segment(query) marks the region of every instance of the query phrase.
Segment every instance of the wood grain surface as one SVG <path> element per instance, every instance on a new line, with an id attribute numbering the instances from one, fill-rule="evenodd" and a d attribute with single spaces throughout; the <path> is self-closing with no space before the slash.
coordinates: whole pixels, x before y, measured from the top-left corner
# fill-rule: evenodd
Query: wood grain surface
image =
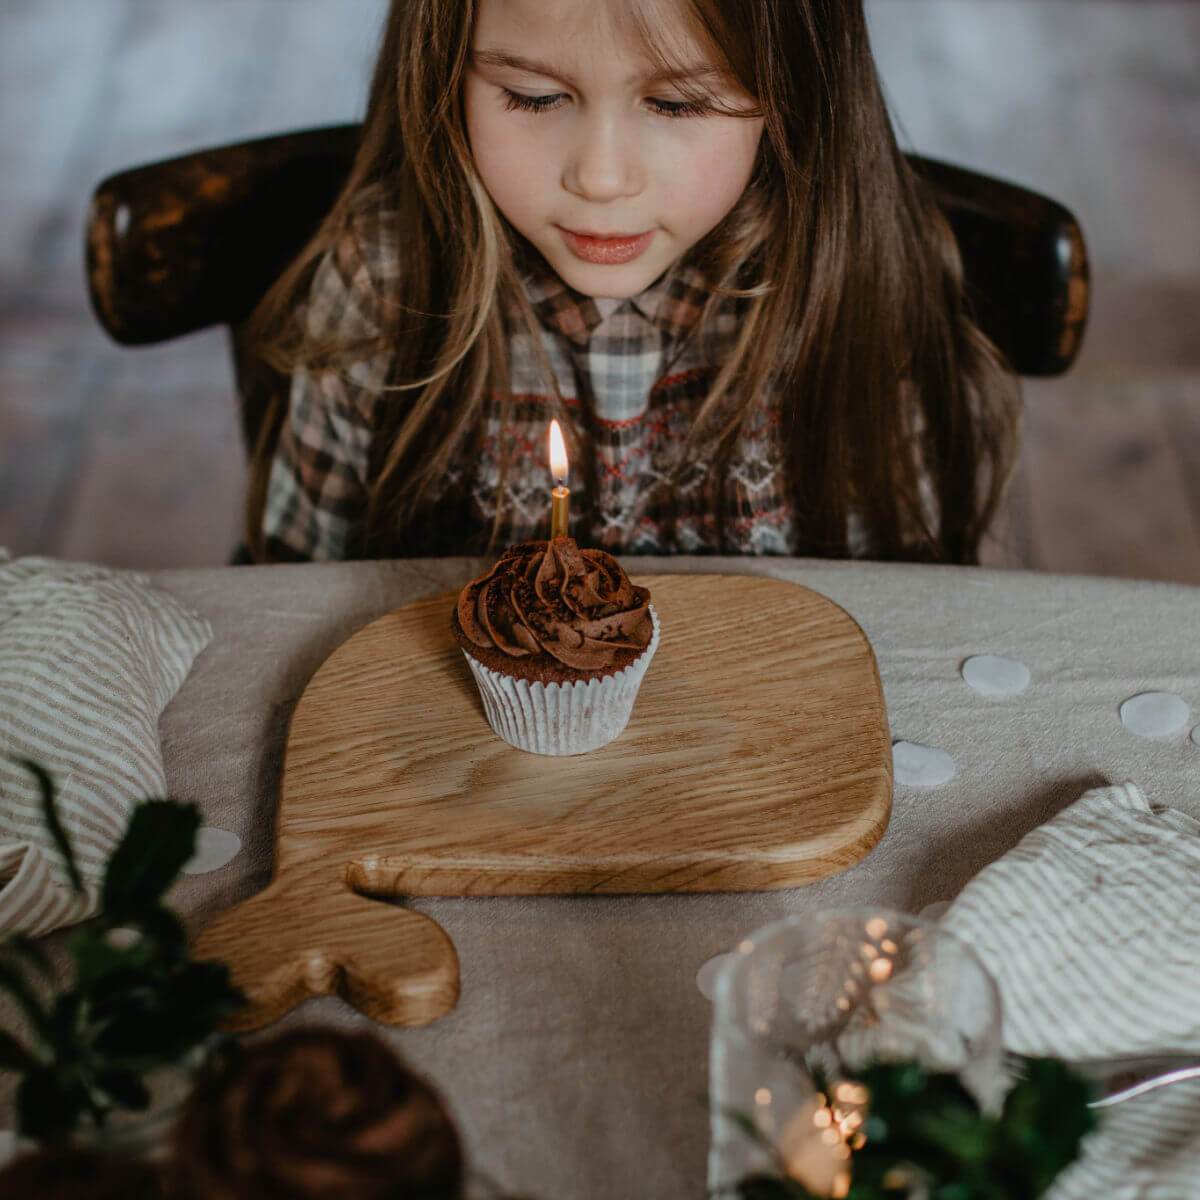
<path id="1" fill-rule="evenodd" d="M 197 950 L 226 959 L 252 1000 L 242 1028 L 270 1021 L 309 994 L 335 991 L 379 1021 L 421 1024 L 454 1007 L 458 968 L 452 944 L 430 919 L 364 897 L 767 890 L 806 884 L 855 863 L 880 840 L 890 816 L 892 781 L 890 735 L 875 657 L 863 631 L 846 612 L 810 588 L 747 576 L 683 575 L 636 578 L 649 588 L 664 631 L 627 728 L 615 742 L 585 755 L 557 758 L 517 751 L 491 732 L 470 672 L 448 626 L 455 594 L 445 593 L 393 611 L 352 635 L 321 665 L 296 705 L 288 735 L 277 818 L 275 879 L 265 892 L 222 916 L 202 934 Z"/>

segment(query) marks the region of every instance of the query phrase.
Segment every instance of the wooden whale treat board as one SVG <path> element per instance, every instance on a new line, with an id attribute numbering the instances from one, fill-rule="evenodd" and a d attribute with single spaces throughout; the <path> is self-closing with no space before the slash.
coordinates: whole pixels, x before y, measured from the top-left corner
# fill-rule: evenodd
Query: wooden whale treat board
<path id="1" fill-rule="evenodd" d="M 310 995 L 336 992 L 374 1019 L 393 1024 L 422 1025 L 452 1010 L 458 995 L 458 962 L 452 941 L 429 917 L 369 897 L 755 891 L 804 885 L 855 863 L 881 839 L 890 815 L 893 784 L 890 734 L 876 661 L 866 635 L 844 610 L 805 586 L 750 576 L 668 575 L 641 578 L 661 619 L 662 641 L 644 679 L 628 727 L 613 743 L 583 755 L 553 758 L 516 750 L 493 733 L 450 623 L 454 592 L 401 607 L 361 629 L 335 650 L 309 681 L 290 721 L 277 814 L 275 876 L 265 891 L 222 914 L 201 933 L 196 954 L 226 960 L 250 1003 L 233 1028 L 253 1028 L 273 1020 Z"/>

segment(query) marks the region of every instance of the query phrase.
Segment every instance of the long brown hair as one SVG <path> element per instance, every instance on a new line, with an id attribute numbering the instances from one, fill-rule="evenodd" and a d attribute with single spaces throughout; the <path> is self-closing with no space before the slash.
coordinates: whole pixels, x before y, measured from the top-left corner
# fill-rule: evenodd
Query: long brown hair
<path id="1" fill-rule="evenodd" d="M 676 477 L 701 448 L 719 473 L 756 398 L 778 395 L 790 451 L 798 553 L 847 557 L 847 516 L 859 512 L 875 558 L 975 563 L 1015 466 L 1020 423 L 1020 383 L 968 312 L 957 244 L 929 188 L 915 175 L 897 145 L 872 58 L 862 0 L 682 0 L 712 60 L 731 71 L 765 122 L 754 174 L 735 208 L 689 253 L 713 287 L 698 324 L 702 330 L 724 295 L 750 300 L 735 347 L 718 371 L 679 456 Z M 246 328 L 252 351 L 281 372 L 339 370 L 365 355 L 387 352 L 397 403 L 380 403 L 370 456 L 368 505 L 357 532 L 356 557 L 386 556 L 421 519 L 454 457 L 480 423 L 489 391 L 511 406 L 502 297 L 512 297 L 538 352 L 537 319 L 520 284 L 518 234 L 493 204 L 472 164 L 460 98 L 477 0 L 391 0 L 356 157 L 338 201 L 309 243 L 264 297 Z M 337 342 L 312 337 L 297 319 L 320 258 L 356 233 L 359 215 L 386 210 L 402 252 L 400 278 L 371 298 L 380 331 L 368 338 Z M 260 522 L 275 436 L 287 412 L 276 406 L 252 458 L 246 537 L 256 562 L 265 560 Z M 655 39 L 651 0 L 624 0 L 650 58 L 668 65 Z M 588 461 L 584 436 L 559 396 L 557 414 L 578 461 Z M 542 355 L 548 393 L 559 395 L 552 367 Z"/>

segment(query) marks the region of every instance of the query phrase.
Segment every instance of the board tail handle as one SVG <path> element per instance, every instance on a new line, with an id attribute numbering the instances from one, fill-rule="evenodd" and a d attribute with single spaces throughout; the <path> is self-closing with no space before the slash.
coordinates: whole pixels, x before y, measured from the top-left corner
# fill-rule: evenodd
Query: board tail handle
<path id="1" fill-rule="evenodd" d="M 353 892 L 340 879 L 324 874 L 300 885 L 285 877 L 276 878 L 265 890 L 220 914 L 199 933 L 193 952 L 196 958 L 221 960 L 229 966 L 234 984 L 245 992 L 248 1004 L 222 1026 L 231 1032 L 255 1029 L 274 1021 L 311 996 L 339 995 L 365 1015 L 389 1025 L 418 1026 L 430 1023 L 454 1009 L 459 993 L 459 964 L 454 945 L 443 929 L 429 917 Z"/>

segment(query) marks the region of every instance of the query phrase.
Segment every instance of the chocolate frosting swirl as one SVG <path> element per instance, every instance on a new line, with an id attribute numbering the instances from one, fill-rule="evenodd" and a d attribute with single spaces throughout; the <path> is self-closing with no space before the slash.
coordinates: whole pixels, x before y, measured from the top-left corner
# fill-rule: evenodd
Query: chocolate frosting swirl
<path id="1" fill-rule="evenodd" d="M 649 612 L 650 590 L 633 585 L 615 557 L 599 549 L 580 549 L 572 537 L 561 537 L 548 541 L 530 541 L 509 547 L 487 574 L 466 584 L 456 603 L 459 624 L 468 641 L 481 648 L 493 648 L 514 659 L 545 653 L 569 668 L 595 671 L 610 666 L 620 650 L 644 650 L 652 638 L 653 626 Z"/>
<path id="2" fill-rule="evenodd" d="M 286 1197 L 290 1200 L 392 1200 L 396 1197 L 450 1198 L 462 1196 L 465 1171 L 458 1133 L 437 1093 L 395 1055 L 388 1043 L 370 1032 L 346 1033 L 330 1029 L 310 1028 L 289 1031 L 264 1042 L 231 1047 L 224 1058 L 210 1059 L 189 1096 L 174 1131 L 167 1194 L 174 1200 L 256 1200 L 261 1197 Z"/>

